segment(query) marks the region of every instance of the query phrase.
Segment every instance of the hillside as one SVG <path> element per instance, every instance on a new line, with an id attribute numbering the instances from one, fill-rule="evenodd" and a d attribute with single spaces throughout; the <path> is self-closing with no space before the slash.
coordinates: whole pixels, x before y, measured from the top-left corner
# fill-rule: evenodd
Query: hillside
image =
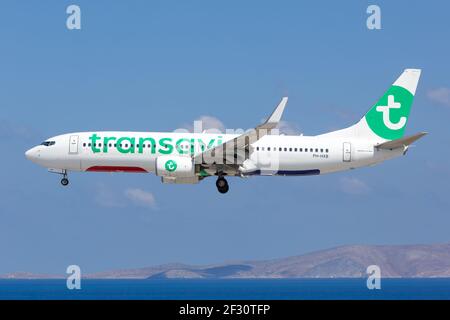
<path id="1" fill-rule="evenodd" d="M 450 277 L 450 244 L 433 244 L 431 245 L 374 246 L 353 245 L 349 246 L 343 246 L 291 257 L 262 261 L 242 261 L 212 265 L 196 266 L 181 264 L 168 264 L 144 268 L 117 270 L 83 275 L 84 278 L 99 279 L 174 279 L 178 278 L 193 279 L 271 278 L 335 278 L 366 277 L 366 267 L 375 264 L 381 268 L 382 277 L 402 277 L 406 278 L 417 277 Z M 24 272 L 18 272 L 0 276 L 4 279 L 30 279 L 65 278 L 66 274 L 56 275 L 35 274 Z"/>
<path id="2" fill-rule="evenodd" d="M 450 277 L 450 244 L 436 244 L 430 245 L 380 246 L 344 246 L 292 257 L 263 261 L 242 261 L 231 263 L 203 266 L 192 266 L 181 264 L 171 264 L 145 268 L 110 271 L 88 275 L 87 278 L 325 278 L 348 277 L 366 277 L 366 267 L 373 264 L 380 266 L 383 277 Z"/>

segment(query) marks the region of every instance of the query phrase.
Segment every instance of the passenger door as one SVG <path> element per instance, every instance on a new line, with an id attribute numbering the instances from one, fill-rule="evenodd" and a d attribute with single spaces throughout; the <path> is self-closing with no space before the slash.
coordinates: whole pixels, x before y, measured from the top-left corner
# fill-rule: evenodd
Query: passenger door
<path id="1" fill-rule="evenodd" d="M 69 154 L 78 154 L 78 150 L 79 136 L 77 135 L 72 135 L 71 137 L 70 135 L 69 148 Z"/>
<path id="2" fill-rule="evenodd" d="M 343 145 L 343 161 L 346 162 L 350 162 L 351 160 L 351 143 L 349 142 L 344 142 Z"/>

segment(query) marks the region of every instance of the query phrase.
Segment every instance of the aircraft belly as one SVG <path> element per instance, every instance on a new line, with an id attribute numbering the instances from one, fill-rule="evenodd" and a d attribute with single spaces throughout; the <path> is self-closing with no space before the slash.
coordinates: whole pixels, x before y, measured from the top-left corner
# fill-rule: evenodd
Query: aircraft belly
<path id="1" fill-rule="evenodd" d="M 91 155 L 84 157 L 81 161 L 81 166 L 83 171 L 112 172 L 138 172 L 147 173 L 155 171 L 155 158 L 151 158 L 147 156 L 137 155 L 111 155 L 99 154 L 97 155 Z"/>

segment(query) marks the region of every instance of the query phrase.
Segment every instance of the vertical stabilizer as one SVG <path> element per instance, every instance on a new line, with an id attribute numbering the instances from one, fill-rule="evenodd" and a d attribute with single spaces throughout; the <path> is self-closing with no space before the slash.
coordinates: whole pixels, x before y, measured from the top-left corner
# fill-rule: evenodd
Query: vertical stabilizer
<path id="1" fill-rule="evenodd" d="M 347 137 L 351 136 L 355 137 L 386 141 L 398 139 L 403 137 L 416 90 L 421 73 L 421 69 L 405 69 L 398 79 L 393 84 L 375 104 L 371 108 L 359 122 L 351 127 L 326 134 Z"/>

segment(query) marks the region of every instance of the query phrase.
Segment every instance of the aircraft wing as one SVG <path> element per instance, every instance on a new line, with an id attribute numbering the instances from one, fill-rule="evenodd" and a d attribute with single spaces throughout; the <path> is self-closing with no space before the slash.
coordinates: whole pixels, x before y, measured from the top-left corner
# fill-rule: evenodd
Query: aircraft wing
<path id="1" fill-rule="evenodd" d="M 249 150 L 249 145 L 258 140 L 266 134 L 270 134 L 272 129 L 276 127 L 280 121 L 289 97 L 283 97 L 279 104 L 265 122 L 235 138 L 222 144 L 206 150 L 193 156 L 195 164 L 236 164 L 235 160 L 240 161 L 244 161 L 247 157 Z"/>

